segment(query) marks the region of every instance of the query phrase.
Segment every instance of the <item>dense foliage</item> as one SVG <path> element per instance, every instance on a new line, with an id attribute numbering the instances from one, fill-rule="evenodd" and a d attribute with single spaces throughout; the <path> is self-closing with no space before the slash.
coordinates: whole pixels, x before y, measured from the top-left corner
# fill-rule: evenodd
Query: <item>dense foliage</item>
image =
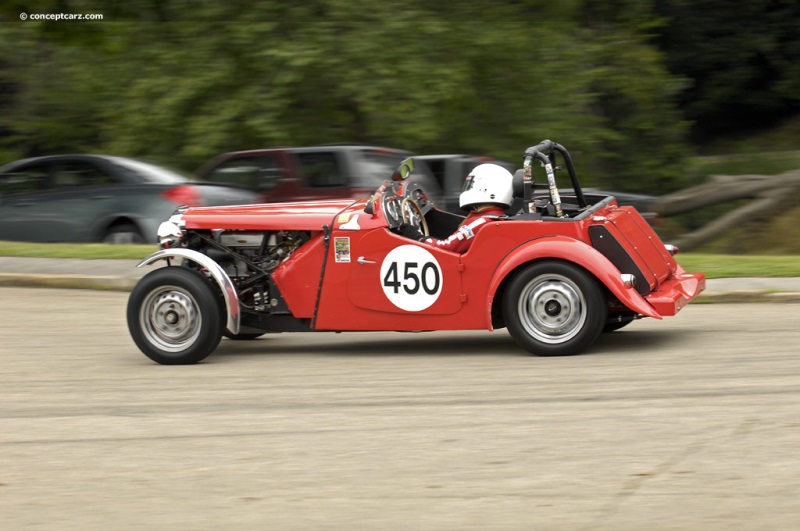
<path id="1" fill-rule="evenodd" d="M 695 121 L 694 137 L 704 142 L 735 132 L 744 136 L 756 129 L 773 126 L 788 115 L 800 113 L 800 3 L 795 0 L 756 0 L 744 1 L 716 0 L 657 0 L 654 7 L 664 23 L 659 33 L 658 43 L 666 53 L 667 65 L 672 72 L 692 81 L 681 94 L 680 103 L 686 117 Z"/>
<path id="2" fill-rule="evenodd" d="M 103 22 L 12 22 L 0 26 L 0 162 L 23 156 L 60 152 L 100 152 L 141 157 L 190 170 L 219 152 L 260 147 L 352 141 L 396 146 L 421 153 L 468 152 L 518 160 L 524 148 L 548 137 L 570 148 L 587 183 L 624 190 L 660 193 L 685 186 L 681 161 L 687 152 L 687 126 L 677 102 L 692 83 L 667 71 L 669 61 L 655 44 L 654 37 L 667 34 L 649 1 L 623 0 L 612 5 L 591 0 L 482 2 L 466 1 L 439 6 L 418 0 L 310 0 L 306 2 L 210 2 L 135 0 L 99 8 L 87 1 L 43 1 L 37 12 L 103 12 Z M 8 19 L 32 7 L 20 6 Z M 780 90 L 793 95 L 785 81 Z"/>

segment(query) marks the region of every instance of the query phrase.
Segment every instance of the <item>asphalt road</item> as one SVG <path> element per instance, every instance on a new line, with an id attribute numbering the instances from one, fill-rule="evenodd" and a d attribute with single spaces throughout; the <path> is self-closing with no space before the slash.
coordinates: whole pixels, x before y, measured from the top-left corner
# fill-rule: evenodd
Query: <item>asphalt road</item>
<path id="1" fill-rule="evenodd" d="M 402 334 L 282 334 L 246 343 L 227 341 L 200 366 L 167 367 L 152 363 L 135 349 L 124 323 L 125 292 L 0 288 L 0 529 L 88 530 L 126 529 L 427 530 L 573 530 L 794 530 L 800 520 L 800 304 L 692 304 L 676 317 L 660 321 L 645 320 L 603 337 L 589 355 L 553 359 L 524 356 L 505 332 Z"/>

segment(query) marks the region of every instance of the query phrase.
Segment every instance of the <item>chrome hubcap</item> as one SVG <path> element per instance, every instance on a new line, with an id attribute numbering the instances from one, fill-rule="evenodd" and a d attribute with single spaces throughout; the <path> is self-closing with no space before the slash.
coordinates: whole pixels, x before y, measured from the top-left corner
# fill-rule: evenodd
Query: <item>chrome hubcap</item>
<path id="1" fill-rule="evenodd" d="M 587 314 L 587 306 L 585 298 L 579 287 L 569 278 L 555 274 L 537 276 L 525 286 L 520 296 L 517 307 L 521 322 L 527 333 L 539 341 L 550 344 L 562 343 L 572 338 L 580 332 L 586 320 Z"/>
<path id="2" fill-rule="evenodd" d="M 180 352 L 191 346 L 198 338 L 202 324 L 202 317 L 198 309 L 197 302 L 191 294 L 182 288 L 174 286 L 163 286 L 148 294 L 140 308 L 139 317 L 142 330 L 147 339 L 155 346 L 162 350 L 169 352 Z"/>

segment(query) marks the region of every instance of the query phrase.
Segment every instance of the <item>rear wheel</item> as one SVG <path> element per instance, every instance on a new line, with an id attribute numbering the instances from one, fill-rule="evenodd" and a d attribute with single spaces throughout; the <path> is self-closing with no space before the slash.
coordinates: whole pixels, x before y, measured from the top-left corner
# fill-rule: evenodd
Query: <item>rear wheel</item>
<path id="1" fill-rule="evenodd" d="M 144 239 L 139 230 L 135 225 L 128 223 L 111 226 L 102 239 L 102 243 L 111 244 L 138 244 L 145 243 Z"/>
<path id="2" fill-rule="evenodd" d="M 184 267 L 165 267 L 153 271 L 141 279 L 131 292 L 127 308 L 127 320 L 130 333 L 135 343 L 146 356 L 160 364 L 193 364 L 205 359 L 219 344 L 223 332 L 222 317 L 216 295 L 208 280 L 202 273 Z"/>
<path id="3" fill-rule="evenodd" d="M 582 269 L 568 263 L 548 260 L 531 264 L 517 274 L 510 282 L 505 292 L 503 306 L 505 321 L 511 335 L 520 345 L 533 354 L 541 356 L 560 356 L 577 354 L 589 347 L 598 337 L 606 323 L 607 309 L 606 302 L 597 280 Z"/>

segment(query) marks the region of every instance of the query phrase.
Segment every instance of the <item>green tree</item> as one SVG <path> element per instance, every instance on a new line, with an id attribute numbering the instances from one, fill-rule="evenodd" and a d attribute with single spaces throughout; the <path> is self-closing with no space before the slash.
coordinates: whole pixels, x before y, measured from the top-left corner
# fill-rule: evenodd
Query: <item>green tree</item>
<path id="1" fill-rule="evenodd" d="M 667 65 L 673 73 L 688 78 L 691 82 L 681 94 L 681 101 L 686 117 L 694 121 L 695 137 L 700 140 L 711 140 L 716 136 L 750 132 L 755 127 L 765 127 L 800 111 L 800 3 L 792 0 L 752 0 L 746 1 L 704 0 L 656 0 L 657 11 L 665 23 L 659 34 L 659 44 L 666 54 Z"/>
<path id="2" fill-rule="evenodd" d="M 651 12 L 631 1 L 623 16 L 597 9 L 587 1 L 573 0 L 557 5 L 542 1 L 433 5 L 417 0 L 319 0 L 296 4 L 281 2 L 200 2 L 136 0 L 108 7 L 106 22 L 70 27 L 41 24 L 16 24 L 0 33 L 0 44 L 23 43 L 24 53 L 36 60 L 23 60 L 3 47 L 0 64 L 10 63 L 9 113 L 0 120 L 0 146 L 23 154 L 87 150 L 137 156 L 191 169 L 220 152 L 269 146 L 351 141 L 384 144 L 424 153 L 465 152 L 490 155 L 520 162 L 523 149 L 548 137 L 569 147 L 587 184 L 654 193 L 678 188 L 684 126 L 673 99 L 681 86 L 664 68 L 664 57 L 649 43 L 654 22 Z M 83 2 L 64 0 L 62 9 L 77 12 L 94 11 Z"/>

